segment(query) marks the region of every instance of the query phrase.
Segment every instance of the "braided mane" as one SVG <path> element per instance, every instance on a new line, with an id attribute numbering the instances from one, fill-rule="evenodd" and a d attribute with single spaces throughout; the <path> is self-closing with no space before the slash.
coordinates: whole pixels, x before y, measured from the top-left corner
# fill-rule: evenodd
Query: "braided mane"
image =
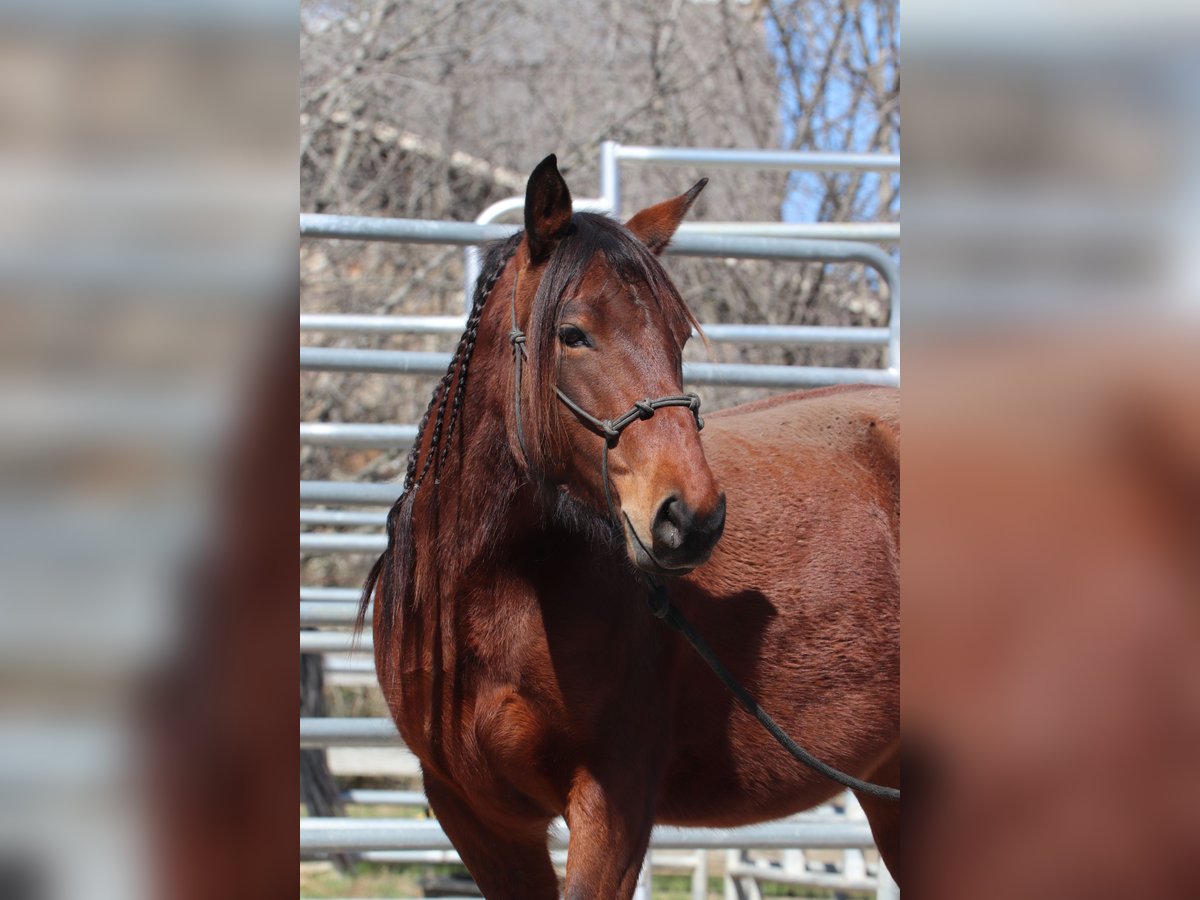
<path id="1" fill-rule="evenodd" d="M 402 492 L 387 515 L 388 548 L 373 565 L 364 584 L 354 629 L 356 635 L 362 631 L 368 606 L 386 561 L 393 560 L 393 572 L 407 574 L 412 564 L 411 523 L 414 497 L 427 474 L 433 468 L 435 480 L 439 477 L 449 451 L 451 439 L 459 422 L 459 416 L 468 381 L 470 361 L 475 347 L 478 328 L 486 302 L 500 276 L 520 244 L 523 233 L 519 232 L 507 239 L 489 245 L 485 253 L 483 265 L 475 286 L 472 305 L 465 328 L 446 372 L 437 386 L 419 424 L 415 441 L 409 454 Z M 388 597 L 383 602 L 383 612 L 389 635 L 394 622 L 395 605 L 388 591 Z M 431 420 L 433 424 L 428 447 L 421 463 L 422 449 Z M 449 391 L 457 373 L 457 382 L 451 398 Z"/>

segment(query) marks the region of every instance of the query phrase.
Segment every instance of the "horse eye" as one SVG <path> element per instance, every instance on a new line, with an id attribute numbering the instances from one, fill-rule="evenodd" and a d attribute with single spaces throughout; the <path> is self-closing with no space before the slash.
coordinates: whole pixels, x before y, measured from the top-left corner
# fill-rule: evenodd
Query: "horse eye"
<path id="1" fill-rule="evenodd" d="M 562 343 L 569 347 L 576 347 L 591 346 L 591 342 L 585 333 L 576 326 L 567 324 L 562 326 L 559 330 L 559 337 Z"/>

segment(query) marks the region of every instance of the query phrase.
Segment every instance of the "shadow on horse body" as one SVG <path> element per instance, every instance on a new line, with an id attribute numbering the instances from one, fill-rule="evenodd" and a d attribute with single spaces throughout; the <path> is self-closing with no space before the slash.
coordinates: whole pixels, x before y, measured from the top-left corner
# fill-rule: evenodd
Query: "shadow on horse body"
<path id="1" fill-rule="evenodd" d="M 625 226 L 593 214 L 572 214 L 570 194 L 551 156 L 532 173 L 526 194 L 526 231 L 489 250 L 465 333 L 420 427 L 400 498 L 388 518 L 389 546 L 369 575 L 362 606 L 374 590 L 376 664 L 381 686 L 404 740 L 421 761 L 430 804 L 487 898 L 553 898 L 559 894 L 545 835 L 552 818 L 563 814 L 570 828 L 566 897 L 629 898 L 655 822 L 726 827 L 783 816 L 825 801 L 841 789 L 792 759 L 734 702 L 697 655 L 647 610 L 644 572 L 666 581 L 670 595 L 736 677 L 791 734 L 823 761 L 857 776 L 899 784 L 898 393 L 889 389 L 848 386 L 780 397 L 713 414 L 700 438 L 698 412 L 681 394 L 682 348 L 696 323 L 656 259 L 702 186 L 636 215 Z M 880 850 L 898 877 L 898 804 L 862 799 Z M 604 431 L 636 400 L 665 397 L 671 405 L 641 410 L 619 434 Z"/>

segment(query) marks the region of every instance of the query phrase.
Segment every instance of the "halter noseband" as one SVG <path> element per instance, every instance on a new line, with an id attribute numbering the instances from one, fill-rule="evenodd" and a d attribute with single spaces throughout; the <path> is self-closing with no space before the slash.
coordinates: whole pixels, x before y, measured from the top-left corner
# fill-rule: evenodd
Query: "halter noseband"
<path id="1" fill-rule="evenodd" d="M 616 445 L 622 432 L 635 422 L 651 418 L 658 409 L 668 407 L 687 407 L 692 414 L 698 430 L 704 429 L 704 422 L 699 412 L 701 400 L 695 393 L 665 396 L 655 399 L 646 398 L 635 402 L 629 410 L 614 419 L 602 419 L 590 413 L 555 385 L 555 392 L 559 400 L 597 434 L 604 438 L 601 456 L 602 479 L 609 515 L 614 524 L 619 524 L 611 492 L 608 461 L 609 449 Z M 522 366 L 525 353 L 526 334 L 519 327 L 516 305 L 519 270 L 514 263 L 514 271 L 511 307 L 512 327 L 508 337 L 513 348 L 515 377 L 514 382 L 514 407 L 518 442 L 528 468 L 529 457 L 523 434 L 521 411 Z"/>

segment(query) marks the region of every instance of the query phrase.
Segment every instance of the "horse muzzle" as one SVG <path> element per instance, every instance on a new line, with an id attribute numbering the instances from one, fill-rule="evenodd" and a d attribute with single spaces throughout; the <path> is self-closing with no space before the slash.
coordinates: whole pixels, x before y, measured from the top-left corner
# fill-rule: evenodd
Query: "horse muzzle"
<path id="1" fill-rule="evenodd" d="M 658 505 L 649 529 L 649 539 L 644 539 L 627 515 L 626 520 L 631 556 L 638 567 L 651 574 L 683 575 L 707 561 L 723 533 L 726 509 L 725 497 L 722 493 L 710 511 L 700 514 L 679 497 L 673 494 L 667 497 Z"/>

